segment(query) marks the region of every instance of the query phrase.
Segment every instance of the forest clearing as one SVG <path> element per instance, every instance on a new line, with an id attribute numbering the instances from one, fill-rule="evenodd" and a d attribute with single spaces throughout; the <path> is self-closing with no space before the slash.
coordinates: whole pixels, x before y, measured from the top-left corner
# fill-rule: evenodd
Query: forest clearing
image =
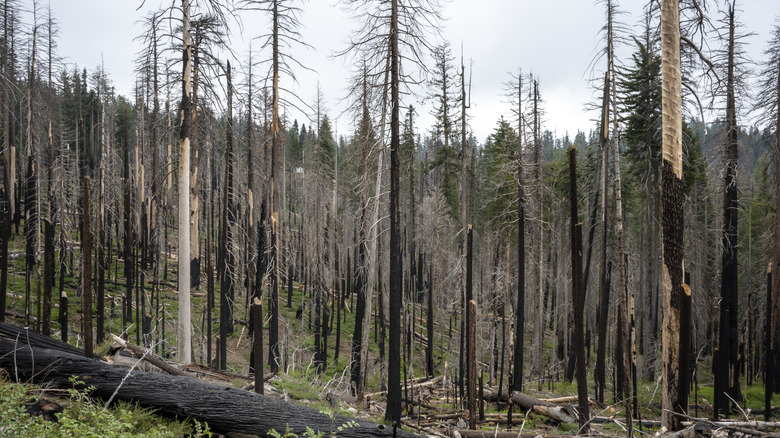
<path id="1" fill-rule="evenodd" d="M 101 60 L 92 71 L 68 62 L 57 44 L 63 32 L 52 6 L 36 0 L 0 0 L 0 176 L 0 436 L 33 436 L 518 437 L 603 436 L 654 437 L 780 437 L 780 23 L 757 38 L 741 20 L 744 5 L 735 0 L 658 0 L 641 2 L 641 18 L 624 13 L 617 0 L 601 0 L 592 5 L 602 16 L 586 83 L 594 97 L 583 109 L 594 118 L 573 136 L 550 128 L 560 114 L 543 97 L 547 82 L 520 58 L 503 79 L 502 112 L 484 139 L 477 138 L 480 82 L 462 42 L 458 59 L 444 33 L 447 14 L 465 11 L 459 0 L 342 0 L 328 8 L 353 20 L 341 47 L 314 48 L 301 23 L 310 6 L 299 0 L 164 0 L 159 6 L 137 1 L 137 33 L 117 47 L 133 58 L 133 72 L 111 72 Z M 339 103 L 328 105 L 318 76 L 314 99 L 299 96 L 297 74 L 317 72 L 300 50 L 325 51 L 343 65 Z M 132 73 L 132 90 L 112 80 Z"/>

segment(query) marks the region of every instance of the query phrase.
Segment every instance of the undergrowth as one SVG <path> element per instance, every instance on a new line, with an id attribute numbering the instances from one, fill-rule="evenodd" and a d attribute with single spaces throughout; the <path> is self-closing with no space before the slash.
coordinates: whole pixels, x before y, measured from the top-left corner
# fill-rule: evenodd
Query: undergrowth
<path id="1" fill-rule="evenodd" d="M 206 424 L 202 424 L 195 420 L 179 421 L 159 416 L 151 409 L 141 407 L 134 403 L 118 402 L 108 409 L 104 409 L 103 403 L 88 396 L 90 388 L 83 390 L 72 389 L 64 391 L 50 390 L 32 385 L 13 383 L 0 373 L 0 437 L 41 437 L 70 438 L 74 437 L 93 438 L 109 437 L 114 438 L 136 437 L 161 438 L 190 436 L 197 437 L 208 437 L 212 436 Z M 63 406 L 62 411 L 55 414 L 52 420 L 45 419 L 41 416 L 28 414 L 28 406 L 45 399 Z M 76 378 L 72 378 L 75 387 Z"/>

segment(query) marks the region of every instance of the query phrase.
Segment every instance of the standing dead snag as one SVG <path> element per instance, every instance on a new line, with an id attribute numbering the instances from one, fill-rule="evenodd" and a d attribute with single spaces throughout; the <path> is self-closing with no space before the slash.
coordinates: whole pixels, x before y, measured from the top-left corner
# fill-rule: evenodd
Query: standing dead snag
<path id="1" fill-rule="evenodd" d="M 737 184 L 738 154 L 738 131 L 736 115 L 735 90 L 735 58 L 736 54 L 735 17 L 734 5 L 730 4 L 728 9 L 727 72 L 726 86 L 725 155 L 724 196 L 723 200 L 722 261 L 719 338 L 718 353 L 715 357 L 715 385 L 714 402 L 715 418 L 721 413 L 727 416 L 730 411 L 730 399 L 737 402 L 742 400 L 739 385 L 739 362 L 738 352 L 739 346 L 738 299 L 739 277 L 738 264 L 738 222 L 739 208 Z"/>
<path id="2" fill-rule="evenodd" d="M 90 199 L 90 194 L 91 180 L 87 175 L 83 180 L 83 231 L 82 254 L 82 314 L 85 357 L 91 357 L 93 353 L 92 312 L 92 290 L 91 286 L 92 276 L 92 239 Z"/>
<path id="3" fill-rule="evenodd" d="M 600 402 L 604 403 L 604 391 L 606 380 L 606 368 L 605 364 L 606 354 L 607 325 L 609 308 L 609 283 L 607 279 L 607 211 L 608 173 L 608 156 L 609 146 L 608 137 L 609 129 L 608 125 L 609 115 L 609 94 L 610 72 L 606 71 L 605 75 L 602 104 L 602 113 L 600 138 L 602 183 L 601 192 L 601 251 L 599 287 L 598 330 L 598 337 L 597 356 L 594 374 L 596 399 Z"/>
<path id="4" fill-rule="evenodd" d="M 253 365 L 255 376 L 254 383 L 255 393 L 264 394 L 263 371 L 263 333 L 262 302 L 258 297 L 254 297 L 251 309 L 253 316 L 252 349 L 253 361 Z"/>
<path id="5" fill-rule="evenodd" d="M 679 4 L 676 0 L 662 0 L 661 5 L 662 85 L 662 117 L 663 143 L 662 192 L 663 290 L 663 328 L 662 332 L 663 374 L 662 424 L 670 430 L 680 430 L 682 418 L 673 413 L 687 413 L 688 400 L 687 367 L 688 356 L 680 352 L 680 315 L 686 292 L 683 288 L 683 192 L 684 186 L 682 178 L 682 122 Z"/>
<path id="6" fill-rule="evenodd" d="M 574 337 L 576 360 L 576 373 L 578 393 L 580 434 L 585 433 L 589 430 L 589 403 L 588 399 L 583 326 L 584 303 L 582 291 L 582 225 L 579 221 L 578 211 L 576 155 L 576 148 L 572 146 L 569 150 L 569 177 L 571 216 L 570 229 L 572 242 L 571 246 L 572 262 L 572 300 L 574 308 Z"/>
<path id="7" fill-rule="evenodd" d="M 190 141 L 189 137 L 190 117 L 191 61 L 191 46 L 189 12 L 189 0 L 182 0 L 182 7 L 183 21 L 182 25 L 183 41 L 183 62 L 181 116 L 179 166 L 178 231 L 179 235 L 178 256 L 178 289 L 179 297 L 177 336 L 180 362 L 190 364 L 192 355 L 191 344 L 190 274 L 190 248 L 189 244 L 190 236 L 189 218 L 190 212 L 189 192 L 190 182 Z"/>
<path id="8" fill-rule="evenodd" d="M 772 261 L 767 266 L 767 281 L 766 304 L 765 329 L 765 367 L 764 371 L 765 413 L 765 421 L 770 421 L 771 413 L 772 383 L 773 371 L 772 372 L 773 354 L 770 332 L 771 322 L 772 296 Z"/>
<path id="9" fill-rule="evenodd" d="M 517 306 L 515 310 L 515 331 L 511 391 L 522 391 L 524 359 L 523 353 L 525 325 L 525 202 L 523 182 L 523 147 L 522 140 L 523 136 L 522 95 L 522 74 L 518 74 L 517 96 L 518 102 L 517 110 L 518 122 L 517 175 L 518 207 L 518 230 L 517 251 L 518 255 L 517 264 L 518 275 L 517 286 Z"/>

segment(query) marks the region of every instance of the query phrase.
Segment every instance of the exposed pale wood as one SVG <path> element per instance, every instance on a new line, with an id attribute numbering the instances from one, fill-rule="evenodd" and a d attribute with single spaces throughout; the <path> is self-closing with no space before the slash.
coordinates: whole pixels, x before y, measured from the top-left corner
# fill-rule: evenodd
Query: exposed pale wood
<path id="1" fill-rule="evenodd" d="M 545 416 L 561 422 L 570 423 L 576 422 L 578 418 L 573 406 L 568 405 L 562 406 L 557 406 L 549 402 L 539 399 L 518 391 L 513 391 L 510 398 L 504 398 L 505 401 L 511 400 L 513 404 L 518 406 L 525 410 L 530 410 L 537 414 Z M 497 402 L 497 394 L 491 391 L 485 393 L 483 400 Z"/>
<path id="2" fill-rule="evenodd" d="M 166 372 L 173 375 L 186 376 L 187 374 L 181 370 L 169 364 L 163 359 L 155 354 L 151 351 L 145 348 L 131 344 L 120 337 L 113 334 L 111 335 L 114 341 L 114 342 L 132 353 L 136 356 L 144 360 Z"/>

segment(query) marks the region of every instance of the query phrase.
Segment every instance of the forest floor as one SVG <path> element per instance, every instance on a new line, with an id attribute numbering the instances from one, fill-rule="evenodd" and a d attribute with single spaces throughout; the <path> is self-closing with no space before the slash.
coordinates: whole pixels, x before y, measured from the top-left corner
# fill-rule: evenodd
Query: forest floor
<path id="1" fill-rule="evenodd" d="M 330 314 L 331 329 L 327 342 L 328 355 L 326 365 L 318 371 L 314 361 L 314 310 L 310 306 L 302 310 L 301 319 L 296 318 L 296 311 L 307 298 L 302 284 L 294 283 L 290 304 L 285 284 L 280 290 L 280 373 L 266 382 L 266 394 L 323 411 L 339 413 L 381 423 L 384 415 L 382 383 L 385 379 L 376 339 L 376 325 L 372 327 L 367 369 L 366 402 L 360 406 L 350 393 L 349 374 L 350 345 L 354 326 L 354 297 L 347 299 L 341 314 L 341 326 L 337 325 L 335 306 Z M 469 414 L 455 401 L 457 366 L 457 330 L 453 330 L 450 315 L 437 312 L 436 321 L 450 321 L 450 328 L 437 324 L 435 341 L 436 379 L 425 379 L 424 374 L 424 344 L 413 336 L 410 363 L 402 377 L 407 383 L 403 390 L 408 403 L 403 426 L 413 432 L 450 436 L 452 430 L 464 427 Z M 109 333 L 120 334 L 124 326 L 129 342 L 142 343 L 138 331 L 136 305 L 139 298 L 153 319 L 151 340 L 154 348 L 160 355 L 169 359 L 175 357 L 175 321 L 178 303 L 175 282 L 174 260 L 169 258 L 167 276 L 162 273 L 154 288 L 154 277 L 147 272 L 144 288 L 134 288 L 134 308 L 131 320 L 122 324 L 122 297 L 125 291 L 123 262 L 119 260 L 108 270 L 106 282 L 106 340 Z M 519 431 L 546 436 L 576 434 L 578 426 L 553 421 L 535 413 L 507 412 L 508 405 L 484 402 L 484 420 L 479 421 L 478 428 L 487 431 Z M 248 335 L 245 287 L 238 283 L 234 303 L 234 330 L 227 340 L 227 373 L 235 378 L 218 382 L 243 388 L 249 381 L 251 339 Z M 24 257 L 14 257 L 9 269 L 7 322 L 37 327 L 38 304 L 42 282 L 36 265 L 31 284 L 29 317 L 25 318 L 25 278 Z M 548 352 L 544 359 L 547 365 L 544 377 L 524 381 L 525 393 L 541 399 L 576 396 L 576 384 L 562 380 L 562 365 L 550 359 Z M 74 250 L 67 259 L 63 287 L 69 298 L 69 343 L 82 347 L 79 263 L 79 252 Z M 202 278 L 200 289 L 193 291 L 193 354 L 195 363 L 207 365 L 206 350 L 208 323 L 206 316 L 206 280 Z M 697 378 L 691 392 L 691 416 L 711 418 L 712 392 L 711 358 L 705 357 L 697 363 Z M 604 424 L 593 424 L 594 432 L 606 435 L 624 436 L 622 407 L 615 399 L 609 382 L 605 396 L 607 407 L 592 409 L 591 414 L 607 419 Z M 658 380 L 637 382 L 637 405 L 642 419 L 656 421 L 660 418 L 661 385 Z M 734 413 L 734 418 L 760 419 L 751 413 L 763 409 L 763 386 L 758 375 L 748 385 L 742 380 L 744 399 Z M 58 299 L 53 298 L 53 338 L 60 338 Z M 484 372 L 485 392 L 497 392 L 498 372 L 492 376 Z M 423 305 L 413 304 L 407 308 L 416 324 L 422 324 Z M 219 331 L 218 309 L 213 309 L 211 321 L 213 338 Z M 657 430 L 655 422 L 637 426 L 641 436 Z M 99 354 L 106 354 L 111 341 L 105 340 L 94 349 Z M 545 351 L 553 352 L 552 334 L 548 333 Z M 772 400 L 772 406 L 780 406 L 780 395 L 776 394 Z M 592 379 L 589 383 L 589 394 L 595 393 Z M 212 340 L 212 356 L 217 350 L 216 341 Z M 337 335 L 339 339 L 338 358 L 335 349 Z M 215 281 L 215 293 L 219 294 L 219 282 Z M 594 350 L 589 362 L 596 363 Z M 423 326 L 416 326 L 417 332 L 423 332 Z M 56 276 L 58 288 L 60 276 Z"/>

